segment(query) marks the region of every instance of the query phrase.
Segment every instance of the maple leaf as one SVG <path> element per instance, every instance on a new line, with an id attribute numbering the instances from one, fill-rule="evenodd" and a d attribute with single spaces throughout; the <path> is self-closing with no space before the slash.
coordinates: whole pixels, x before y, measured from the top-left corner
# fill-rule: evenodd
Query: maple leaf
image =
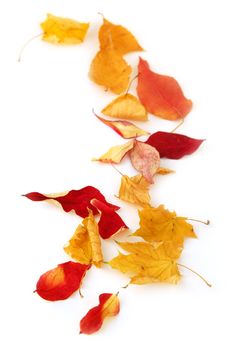
<path id="1" fill-rule="evenodd" d="M 184 239 L 187 237 L 196 238 L 196 235 L 191 224 L 186 221 L 186 217 L 178 217 L 175 212 L 171 212 L 165 209 L 163 205 L 161 205 L 156 208 L 145 208 L 139 211 L 140 223 L 140 228 L 132 235 L 141 237 L 147 241 L 171 241 L 181 245 L 183 245 Z"/>
<path id="2" fill-rule="evenodd" d="M 135 284 L 142 284 L 158 282 L 162 282 L 177 283 L 180 278 L 180 275 L 176 261 L 179 257 L 181 253 L 181 247 L 172 242 L 162 242 L 158 243 L 138 242 L 134 243 L 122 242 L 117 242 L 120 247 L 131 254 L 125 255 L 121 253 L 110 261 L 109 264 L 112 268 L 117 269 L 124 273 L 128 273 L 132 276 L 130 283 Z"/>
<path id="3" fill-rule="evenodd" d="M 128 177 L 127 175 L 123 175 L 121 179 L 121 183 L 119 191 L 119 198 L 125 201 L 142 206 L 143 207 L 149 207 L 150 197 L 148 192 L 149 188 L 149 184 L 145 178 L 141 175 L 139 174 L 133 177 Z"/>
<path id="4" fill-rule="evenodd" d="M 114 235 L 128 228 L 124 222 L 118 214 L 112 209 L 102 202 L 96 199 L 92 199 L 94 200 L 91 200 L 91 204 L 99 211 L 101 215 L 100 219 L 98 223 L 99 233 L 102 238 L 105 239 L 109 238 Z"/>
<path id="5" fill-rule="evenodd" d="M 55 268 L 44 273 L 39 279 L 36 286 L 36 291 L 40 297 L 46 300 L 51 301 L 64 300 L 71 296 L 75 291 L 79 289 L 83 279 L 87 271 L 91 266 L 70 261 L 59 265 Z"/>
<path id="6" fill-rule="evenodd" d="M 122 55 L 135 51 L 141 51 L 143 50 L 141 46 L 140 46 L 135 38 L 127 29 L 120 25 L 116 25 L 103 18 L 103 24 L 100 28 L 99 32 L 99 36 L 100 48 L 104 49 L 109 46 L 110 40 L 111 40 L 113 47 L 116 51 L 118 54 Z"/>
<path id="7" fill-rule="evenodd" d="M 93 158 L 92 160 L 96 161 L 100 161 L 106 163 L 119 163 L 123 158 L 129 151 L 129 150 L 133 148 L 134 144 L 133 141 L 130 141 L 126 143 L 121 145 L 111 147 L 107 152 L 100 157 L 98 158 Z"/>
<path id="8" fill-rule="evenodd" d="M 125 119 L 130 120 L 144 121 L 148 120 L 147 113 L 146 109 L 145 108 L 136 97 L 131 94 L 127 93 L 122 95 L 121 95 L 108 104 L 105 108 L 102 109 L 102 113 L 110 117 Z"/>
<path id="9" fill-rule="evenodd" d="M 129 154 L 131 162 L 135 169 L 141 173 L 149 183 L 153 183 L 153 177 L 157 172 L 159 168 L 160 164 L 160 157 L 158 151 L 153 147 L 143 142 L 137 141 L 136 142 L 135 140 L 133 149 L 131 150 Z"/>
<path id="10" fill-rule="evenodd" d="M 103 322 L 106 317 L 110 317 L 115 316 L 119 313 L 120 309 L 120 305 L 118 296 L 117 294 L 105 293 L 104 293 L 99 296 L 99 305 L 89 310 L 87 314 L 84 316 L 80 322 L 80 333 L 85 334 L 91 334 L 99 330 L 102 326 Z"/>
<path id="11" fill-rule="evenodd" d="M 106 125 L 113 129 L 113 130 L 125 139 L 134 138 L 144 135 L 148 135 L 149 133 L 141 129 L 132 123 L 127 121 L 123 121 L 119 120 L 111 121 L 104 119 L 98 116 L 97 117 L 98 119 Z"/>
<path id="12" fill-rule="evenodd" d="M 81 23 L 71 19 L 58 17 L 48 13 L 46 20 L 42 24 L 41 22 L 41 27 L 43 31 L 43 35 L 42 39 L 53 44 L 78 44 L 83 42 L 89 27 L 89 23 Z"/>
<path id="13" fill-rule="evenodd" d="M 96 55 L 91 63 L 89 74 L 90 79 L 96 83 L 96 84 L 104 86 L 106 89 L 110 89 L 114 93 L 119 94 L 125 91 L 129 84 L 130 75 L 132 71 L 131 67 L 127 64 L 125 60 L 112 48 L 109 45 L 108 47 L 99 51 Z"/>
<path id="14" fill-rule="evenodd" d="M 46 200 L 54 203 L 59 203 L 62 207 L 65 212 L 69 212 L 72 210 L 74 210 L 76 214 L 82 217 L 86 217 L 88 214 L 88 208 L 93 211 L 94 215 L 98 213 L 97 209 L 93 207 L 90 203 L 91 199 L 95 198 L 100 200 L 115 210 L 119 210 L 119 207 L 107 202 L 102 194 L 99 190 L 92 186 L 87 186 L 83 188 L 78 190 L 73 190 L 61 193 L 45 195 L 38 192 L 33 192 L 23 195 L 24 196 L 33 201 L 42 201 Z"/>
<path id="15" fill-rule="evenodd" d="M 148 112 L 153 114 L 164 119 L 172 120 L 176 120 L 185 117 L 190 111 L 192 107 L 192 103 L 191 100 L 186 99 L 178 83 L 174 78 L 167 76 L 158 74 L 151 71 L 147 62 L 140 58 L 138 69 L 138 81 L 137 92 L 140 100 L 146 108 Z"/>
<path id="16" fill-rule="evenodd" d="M 159 153 L 161 158 L 164 157 L 171 159 L 179 159 L 186 155 L 191 154 L 197 150 L 204 140 L 195 139 L 181 134 L 167 132 L 163 132 L 159 131 L 151 135 L 146 142 L 148 144 L 156 148 Z"/>

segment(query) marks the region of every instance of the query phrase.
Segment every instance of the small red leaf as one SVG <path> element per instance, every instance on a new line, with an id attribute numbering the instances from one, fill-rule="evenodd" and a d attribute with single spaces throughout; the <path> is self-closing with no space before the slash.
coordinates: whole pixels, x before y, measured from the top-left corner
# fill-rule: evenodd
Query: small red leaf
<path id="1" fill-rule="evenodd" d="M 99 211 L 101 215 L 100 219 L 98 223 L 99 231 L 100 236 L 104 239 L 110 238 L 113 235 L 123 230 L 128 228 L 124 222 L 118 214 L 111 208 L 101 201 L 96 199 L 91 199 L 91 204 Z"/>
<path id="2" fill-rule="evenodd" d="M 80 322 L 80 333 L 87 334 L 91 334 L 99 330 L 102 326 L 103 322 L 106 317 L 115 316 L 119 313 L 120 309 L 120 306 L 118 296 L 113 294 L 108 293 L 104 293 L 99 296 L 99 305 L 89 310 L 87 314 L 84 316 Z"/>
<path id="3" fill-rule="evenodd" d="M 51 199 L 55 200 L 60 203 L 62 207 L 65 212 L 69 212 L 73 209 L 76 213 L 76 214 L 84 218 L 84 217 L 88 216 L 88 212 L 87 208 L 91 209 L 94 215 L 98 213 L 97 209 L 90 204 L 90 199 L 96 198 L 102 201 L 108 206 L 114 210 L 118 210 L 119 207 L 107 202 L 102 194 L 99 190 L 91 186 L 87 186 L 79 190 L 72 190 L 64 195 L 45 195 L 37 192 L 33 192 L 23 195 L 31 200 L 36 201 L 41 201 Z"/>
<path id="4" fill-rule="evenodd" d="M 46 300 L 51 301 L 64 300 L 71 296 L 75 291 L 79 289 L 82 281 L 87 271 L 90 267 L 90 265 L 86 265 L 70 261 L 59 265 L 55 268 L 44 273 L 39 279 L 36 286 L 36 291 L 40 297 Z"/>
<path id="5" fill-rule="evenodd" d="M 204 140 L 194 139 L 184 135 L 180 134 L 159 131 L 151 135 L 146 142 L 148 144 L 156 148 L 159 153 L 161 158 L 163 157 L 171 159 L 179 159 L 186 155 L 191 154 L 196 151 Z"/>

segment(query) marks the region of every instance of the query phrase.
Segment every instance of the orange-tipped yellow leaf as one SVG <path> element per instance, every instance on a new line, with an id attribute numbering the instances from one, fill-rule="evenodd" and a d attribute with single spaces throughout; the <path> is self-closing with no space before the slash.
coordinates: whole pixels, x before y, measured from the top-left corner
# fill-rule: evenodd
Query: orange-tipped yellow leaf
<path id="1" fill-rule="evenodd" d="M 130 141 L 126 143 L 125 144 L 111 147 L 107 152 L 100 157 L 99 158 L 95 158 L 92 160 L 99 161 L 106 163 L 119 163 L 126 154 L 130 150 L 132 149 L 134 144 L 133 141 Z"/>

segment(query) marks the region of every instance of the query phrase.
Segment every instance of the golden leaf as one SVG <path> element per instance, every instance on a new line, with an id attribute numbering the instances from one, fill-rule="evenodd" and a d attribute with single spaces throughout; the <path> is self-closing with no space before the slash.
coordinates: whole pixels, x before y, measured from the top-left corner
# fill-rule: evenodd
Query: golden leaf
<path id="1" fill-rule="evenodd" d="M 120 25 L 116 25 L 110 22 L 104 18 L 103 20 L 103 24 L 100 28 L 99 33 L 100 49 L 104 49 L 109 46 L 110 40 L 111 40 L 113 47 L 116 51 L 118 54 L 123 55 L 130 52 L 137 51 L 141 51 L 143 50 L 141 46 L 140 46 L 135 38 L 127 29 Z"/>
<path id="2" fill-rule="evenodd" d="M 166 175 L 172 173 L 176 172 L 175 171 L 168 168 L 166 168 L 161 167 L 156 171 L 158 172 L 155 174 L 161 175 Z"/>
<path id="3" fill-rule="evenodd" d="M 89 74 L 90 79 L 96 83 L 103 86 L 108 89 L 117 94 L 124 92 L 127 88 L 129 84 L 130 75 L 132 71 L 131 67 L 125 61 L 112 47 L 108 46 L 108 47 L 99 51 L 96 55 L 91 63 Z"/>
<path id="4" fill-rule="evenodd" d="M 142 237 L 144 240 L 152 242 L 153 241 L 172 241 L 178 244 L 182 245 L 186 237 L 196 238 L 196 234 L 193 230 L 193 226 L 187 222 L 185 217 L 178 217 L 175 212 L 171 212 L 165 209 L 163 205 L 161 205 L 156 208 L 145 208 L 139 212 L 140 220 L 140 228 L 132 235 Z"/>
<path id="5" fill-rule="evenodd" d="M 149 188 L 149 184 L 150 185 L 147 181 L 143 176 L 139 174 L 133 177 L 128 177 L 127 175 L 123 175 L 121 181 L 121 183 L 119 191 L 119 198 L 125 201 L 135 204 L 137 204 L 143 207 L 149 207 L 150 197 L 148 192 Z"/>
<path id="6" fill-rule="evenodd" d="M 81 23 L 67 18 L 63 18 L 55 16 L 49 13 L 46 20 L 42 24 L 41 22 L 41 27 L 43 31 L 43 35 L 42 39 L 53 44 L 78 44 L 83 42 L 89 27 L 89 23 Z"/>
<path id="7" fill-rule="evenodd" d="M 115 99 L 105 107 L 102 111 L 103 114 L 108 116 L 111 117 L 123 119 L 133 120 L 144 121 L 148 120 L 147 113 L 146 109 L 145 108 L 136 97 L 131 94 L 127 93 L 125 94 L 120 96 Z"/>
<path id="8" fill-rule="evenodd" d="M 107 163 L 119 163 L 126 154 L 128 151 L 132 149 L 134 144 L 133 141 L 130 141 L 126 143 L 121 145 L 111 147 L 107 152 L 100 157 L 98 158 L 94 158 L 91 160 L 99 161 Z"/>
<path id="9" fill-rule="evenodd" d="M 131 254 L 125 255 L 121 253 L 116 257 L 112 259 L 109 263 L 112 268 L 117 269 L 124 273 L 128 273 L 132 276 L 130 283 L 137 284 L 142 284 L 158 282 L 163 282 L 176 283 L 180 280 L 180 275 L 176 261 L 179 257 L 181 253 L 181 247 L 172 242 L 162 243 L 155 243 L 139 242 L 135 243 L 121 242 L 123 243 L 118 242 L 119 246 Z"/>

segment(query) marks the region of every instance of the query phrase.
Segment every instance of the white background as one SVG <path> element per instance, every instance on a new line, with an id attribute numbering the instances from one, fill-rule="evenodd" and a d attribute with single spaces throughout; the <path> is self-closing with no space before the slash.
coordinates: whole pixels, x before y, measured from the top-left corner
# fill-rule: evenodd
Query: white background
<path id="1" fill-rule="evenodd" d="M 232 220 L 233 192 L 233 14 L 232 0 L 210 1 L 167 0 L 161 1 L 79 0 L 29 0 L 13 1 L 1 2 L 0 14 L 1 36 L 0 74 L 1 94 L 0 110 L 1 120 L 0 136 L 1 148 L 1 254 L 1 286 L 0 313 L 2 320 L 0 345 L 3 350 L 14 349 L 94 349 L 145 348 L 166 350 L 173 349 L 233 349 L 233 226 Z M 210 227 L 198 224 L 194 226 L 199 240 L 187 240 L 181 262 L 201 273 L 214 285 L 211 289 L 188 271 L 182 270 L 183 278 L 177 286 L 163 285 L 131 286 L 125 290 L 120 288 L 128 281 L 127 277 L 105 266 L 99 270 L 94 268 L 88 273 L 83 286 L 83 300 L 77 293 L 65 302 L 48 303 L 32 293 L 37 280 L 42 273 L 69 259 L 62 250 L 81 219 L 72 213 L 68 214 L 43 202 L 39 203 L 32 202 L 19 195 L 33 191 L 48 193 L 80 188 L 87 185 L 97 186 L 105 195 L 107 199 L 122 206 L 120 213 L 133 232 L 138 226 L 137 208 L 122 202 L 113 197 L 118 191 L 120 176 L 111 166 L 91 162 L 90 159 L 103 153 L 112 145 L 124 143 L 123 139 L 92 116 L 92 107 L 97 113 L 115 96 L 90 81 L 87 76 L 91 60 L 98 48 L 97 31 L 102 21 L 97 12 L 102 12 L 110 21 L 124 25 L 133 32 L 146 51 L 141 54 L 157 72 L 173 76 L 180 82 L 187 97 L 193 99 L 194 107 L 179 132 L 198 138 L 206 138 L 205 142 L 195 154 L 177 161 L 162 159 L 162 165 L 176 170 L 176 174 L 158 178 L 151 190 L 152 201 L 156 205 L 164 203 L 168 209 L 177 211 L 178 215 L 211 220 Z M 27 39 L 40 33 L 39 23 L 44 20 L 47 12 L 92 23 L 86 39 L 82 45 L 73 47 L 56 47 L 36 39 L 24 51 L 21 63 L 17 62 L 18 52 Z M 119 316 L 105 323 L 101 331 L 91 336 L 79 335 L 79 321 L 89 308 L 97 304 L 99 294 L 103 292 L 115 292 L 120 289 L 121 309 Z M 159 130 L 170 131 L 177 124 L 150 116 L 150 121 L 139 125 L 152 132 Z M 103 242 L 105 260 L 111 258 L 117 251 L 113 242 Z M 129 175 L 136 173 L 125 159 L 118 169 Z M 139 53 L 126 55 L 127 61 L 136 69 Z M 127 234 L 116 237 L 123 240 Z M 136 93 L 134 84 L 131 92 Z"/>

